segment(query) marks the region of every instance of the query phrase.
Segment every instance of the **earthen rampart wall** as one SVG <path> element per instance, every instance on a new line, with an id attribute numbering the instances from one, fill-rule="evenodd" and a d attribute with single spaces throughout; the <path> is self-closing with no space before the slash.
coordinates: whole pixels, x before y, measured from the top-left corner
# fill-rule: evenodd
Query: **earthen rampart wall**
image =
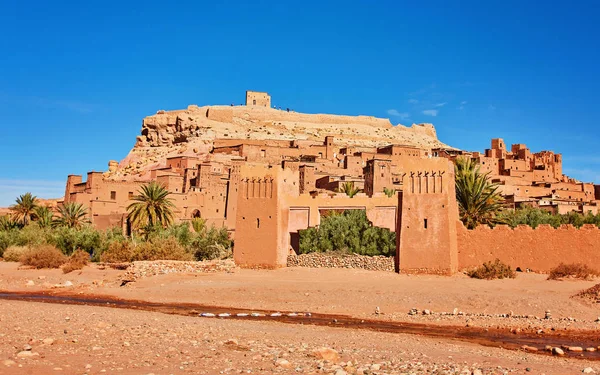
<path id="1" fill-rule="evenodd" d="M 458 239 L 458 261 L 460 270 L 479 266 L 485 262 L 498 259 L 514 268 L 519 267 L 524 270 L 528 268 L 536 272 L 547 272 L 561 263 L 582 263 L 590 265 L 600 265 L 600 229 L 593 225 L 584 225 L 580 230 L 568 224 L 556 229 L 548 225 L 541 225 L 534 229 L 528 226 L 520 226 L 514 229 L 507 226 L 498 226 L 492 229 L 486 226 L 480 226 L 473 230 L 468 230 L 458 221 L 457 233 Z"/>

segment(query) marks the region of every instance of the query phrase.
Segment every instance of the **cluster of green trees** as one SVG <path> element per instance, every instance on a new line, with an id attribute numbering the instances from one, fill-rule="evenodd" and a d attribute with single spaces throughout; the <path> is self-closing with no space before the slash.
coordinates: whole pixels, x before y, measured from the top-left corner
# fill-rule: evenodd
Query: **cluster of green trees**
<path id="1" fill-rule="evenodd" d="M 600 227 L 600 213 L 595 215 L 589 212 L 585 215 L 577 212 L 570 212 L 566 214 L 554 214 L 538 208 L 524 208 L 515 210 L 506 210 L 498 213 L 498 222 L 508 225 L 513 228 L 519 225 L 526 225 L 535 228 L 541 224 L 548 224 L 555 228 L 565 224 L 570 224 L 578 228 L 586 224 L 591 224 Z"/>
<path id="2" fill-rule="evenodd" d="M 48 244 L 60 249 L 65 255 L 70 255 L 78 249 L 82 250 L 90 254 L 93 260 L 100 260 L 103 253 L 112 249 L 138 246 L 145 243 L 158 244 L 173 239 L 188 253 L 199 260 L 221 258 L 231 254 L 232 242 L 226 228 L 207 227 L 203 219 L 194 219 L 191 229 L 189 223 L 174 224 L 173 204 L 166 189 L 155 181 L 141 187 L 138 195 L 133 198 L 134 202 L 128 206 L 128 217 L 134 229 L 133 235 L 125 236 L 120 228 L 114 228 L 104 231 L 100 231 L 94 228 L 89 221 L 87 209 L 78 203 L 70 202 L 60 206 L 56 215 L 49 208 L 38 205 L 36 197 L 29 193 L 24 194 L 17 198 L 15 205 L 11 206 L 12 215 L 0 217 L 0 257 L 9 246 L 24 246 L 33 247 Z"/>
<path id="3" fill-rule="evenodd" d="M 341 213 L 333 211 L 321 218 L 321 223 L 319 227 L 299 231 L 299 253 L 304 254 L 314 252 L 329 252 L 333 251 L 347 253 L 353 253 L 372 256 L 377 255 L 394 256 L 396 248 L 396 242 L 395 233 L 386 228 L 374 227 L 368 219 L 364 210 L 346 210 Z"/>

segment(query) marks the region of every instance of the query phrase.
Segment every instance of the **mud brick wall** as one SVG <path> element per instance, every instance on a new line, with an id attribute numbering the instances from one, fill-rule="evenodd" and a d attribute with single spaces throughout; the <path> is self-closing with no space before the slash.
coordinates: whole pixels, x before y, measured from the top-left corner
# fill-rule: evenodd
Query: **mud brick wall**
<path id="1" fill-rule="evenodd" d="M 460 222 L 457 229 L 458 249 L 458 263 L 461 270 L 478 266 L 486 262 L 498 259 L 514 268 L 519 267 L 524 270 L 528 268 L 536 272 L 547 272 L 561 263 L 583 263 L 595 268 L 600 268 L 600 229 L 593 225 L 584 225 L 580 230 L 570 225 L 564 225 L 559 228 L 555 229 L 549 225 L 541 225 L 534 229 L 528 226 L 519 226 L 514 229 L 504 225 L 498 226 L 492 229 L 486 226 L 480 226 L 473 230 L 467 230 Z"/>

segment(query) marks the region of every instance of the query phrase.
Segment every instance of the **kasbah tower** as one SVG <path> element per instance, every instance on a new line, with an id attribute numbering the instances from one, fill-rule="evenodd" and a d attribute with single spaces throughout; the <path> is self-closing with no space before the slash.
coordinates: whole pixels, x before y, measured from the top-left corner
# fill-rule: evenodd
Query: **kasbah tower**
<path id="1" fill-rule="evenodd" d="M 497 257 L 515 266 L 547 270 L 562 261 L 600 262 L 600 230 L 591 228 L 529 229 L 485 228 L 469 231 L 460 224 L 455 196 L 453 158 L 462 157 L 473 158 L 494 182 L 498 183 L 507 203 L 514 208 L 532 205 L 558 214 L 573 211 L 598 213 L 600 186 L 577 181 L 562 174 L 562 156 L 549 151 L 533 153 L 524 144 L 513 144 L 509 150 L 502 139 L 494 139 L 484 153 L 462 151 L 441 143 L 432 124 L 392 125 L 387 118 L 298 113 L 288 108 L 273 108 L 268 92 L 246 91 L 245 105 L 191 106 L 183 110 L 159 111 L 143 120 L 141 133 L 129 155 L 120 162 L 110 161 L 107 172 L 89 172 L 85 181 L 78 175 L 67 176 L 64 202 L 79 202 L 88 208 L 93 225 L 100 229 L 117 226 L 130 233 L 126 209 L 143 184 L 155 180 L 167 188 L 176 207 L 176 220 L 184 223 L 200 216 L 210 225 L 226 227 L 235 240 L 234 259 L 239 266 L 276 268 L 285 266 L 288 254 L 298 250 L 298 231 L 319 225 L 322 213 L 329 210 L 364 209 L 372 224 L 395 231 L 397 236 L 396 271 L 449 274 Z M 351 198 L 336 191 L 347 182 L 364 191 Z M 515 253 L 515 241 L 527 244 L 530 253 Z M 547 256 L 549 247 L 557 250 Z"/>

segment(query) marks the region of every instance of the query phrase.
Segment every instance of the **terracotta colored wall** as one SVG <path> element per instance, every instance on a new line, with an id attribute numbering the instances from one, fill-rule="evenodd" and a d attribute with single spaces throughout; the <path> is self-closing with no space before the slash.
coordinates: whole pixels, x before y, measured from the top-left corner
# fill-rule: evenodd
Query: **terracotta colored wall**
<path id="1" fill-rule="evenodd" d="M 282 215 L 278 195 L 289 194 L 287 184 L 283 184 L 288 180 L 292 181 L 298 175 L 289 169 L 271 168 L 260 165 L 241 165 L 240 170 L 240 180 L 237 204 L 236 223 L 236 242 L 234 248 L 234 262 L 242 267 L 276 268 L 285 266 L 287 261 L 287 248 L 283 245 L 282 228 L 287 228 L 288 215 Z"/>
<path id="2" fill-rule="evenodd" d="M 571 226 L 566 226 L 556 229 L 548 225 L 540 225 L 536 230 L 524 225 L 515 229 L 505 226 L 499 226 L 493 229 L 486 226 L 480 226 L 474 230 L 467 230 L 459 221 L 457 225 L 458 245 L 458 261 L 460 269 L 475 267 L 480 265 L 487 261 L 492 261 L 497 258 L 514 268 L 529 269 L 538 272 L 546 272 L 561 263 L 582 263 L 590 265 L 600 265 L 600 229 L 592 225 L 577 229 Z"/>
<path id="3" fill-rule="evenodd" d="M 456 234 L 456 227 L 455 223 L 458 216 L 458 210 L 455 196 L 454 173 L 453 164 L 444 158 L 422 159 L 418 164 L 407 166 L 407 176 L 405 180 L 404 191 L 398 194 L 398 205 L 396 267 L 396 272 L 450 274 L 456 272 L 458 268 Z"/>

